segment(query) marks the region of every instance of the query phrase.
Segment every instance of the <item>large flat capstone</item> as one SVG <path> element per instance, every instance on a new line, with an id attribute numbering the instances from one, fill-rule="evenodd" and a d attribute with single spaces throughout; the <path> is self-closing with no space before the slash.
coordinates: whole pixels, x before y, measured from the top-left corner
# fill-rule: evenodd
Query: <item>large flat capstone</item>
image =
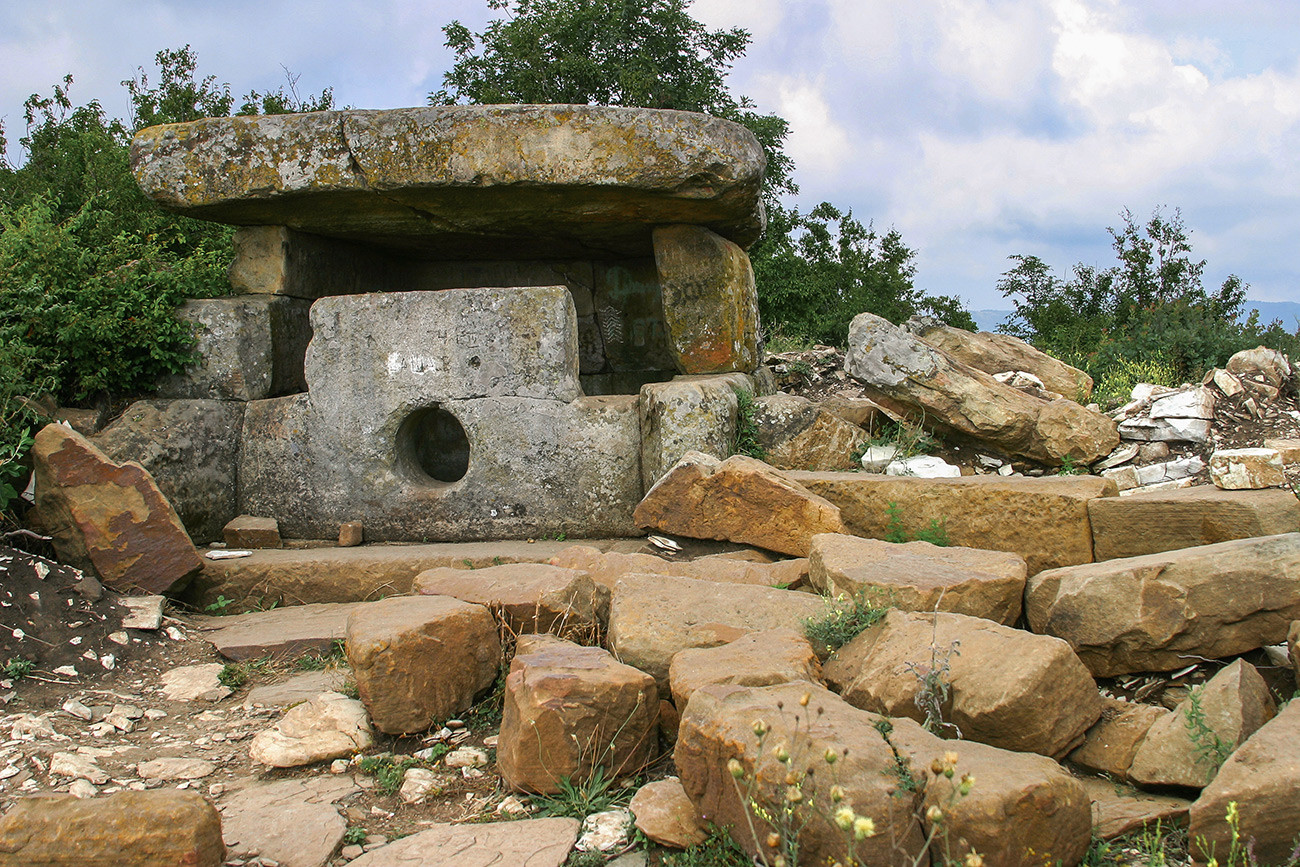
<path id="1" fill-rule="evenodd" d="M 138 133 L 131 145 L 131 163 L 138 182 L 150 197 L 171 210 L 194 217 L 239 225 L 284 225 L 325 236 L 357 240 L 438 257 L 495 257 L 507 245 L 514 256 L 651 255 L 651 229 L 658 224 L 700 224 L 745 247 L 757 240 L 764 223 L 759 196 L 766 159 L 755 136 L 739 124 L 695 113 L 622 107 L 505 105 L 501 106 L 445 106 L 384 110 L 354 110 L 271 116 L 214 118 L 152 127 Z"/>

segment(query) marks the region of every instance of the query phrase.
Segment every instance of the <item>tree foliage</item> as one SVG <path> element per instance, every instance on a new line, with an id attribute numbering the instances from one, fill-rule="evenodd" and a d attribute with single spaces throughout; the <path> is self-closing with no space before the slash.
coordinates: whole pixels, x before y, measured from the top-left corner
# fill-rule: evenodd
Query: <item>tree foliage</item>
<path id="1" fill-rule="evenodd" d="M 1002 329 L 1088 370 L 1098 381 L 1123 360 L 1140 360 L 1167 365 L 1179 380 L 1195 376 L 1209 367 L 1222 365 L 1234 352 L 1263 343 L 1282 349 L 1295 346 L 1298 336 L 1288 334 L 1278 321 L 1261 328 L 1256 314 L 1241 323 L 1248 285 L 1232 274 L 1216 290 L 1206 290 L 1203 277 L 1206 261 L 1193 258 L 1189 233 L 1178 210 L 1169 215 L 1157 208 L 1146 222 L 1139 224 L 1130 211 L 1123 211 L 1121 228 L 1108 228 L 1118 263 L 1103 269 L 1078 263 L 1069 276 L 1057 276 L 1049 265 L 1035 256 L 1011 255 L 1014 266 L 1002 275 L 997 288 L 1014 302 L 1014 312 Z"/>

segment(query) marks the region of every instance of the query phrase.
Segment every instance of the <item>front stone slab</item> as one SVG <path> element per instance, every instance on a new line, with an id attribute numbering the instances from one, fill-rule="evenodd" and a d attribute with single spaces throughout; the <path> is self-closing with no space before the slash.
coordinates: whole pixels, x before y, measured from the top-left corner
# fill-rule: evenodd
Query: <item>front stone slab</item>
<path id="1" fill-rule="evenodd" d="M 444 106 L 372 111 L 355 110 L 269 116 L 216 118 L 152 127 L 137 134 L 131 146 L 132 169 L 145 193 L 165 207 L 189 216 L 241 225 L 286 225 L 306 231 L 435 256 L 489 258 L 508 248 L 521 257 L 580 255 L 650 255 L 652 227 L 683 222 L 704 225 L 746 247 L 762 233 L 763 213 L 759 197 L 766 160 L 758 140 L 743 126 L 718 118 L 686 112 L 619 107 L 506 105 L 502 106 Z"/>
<path id="2" fill-rule="evenodd" d="M 752 268 L 747 254 L 734 243 L 701 226 L 676 225 L 656 228 L 653 234 L 656 264 L 663 292 L 664 310 L 672 349 L 678 369 L 687 374 L 704 374 L 754 370 L 761 361 L 759 350 L 757 298 Z"/>

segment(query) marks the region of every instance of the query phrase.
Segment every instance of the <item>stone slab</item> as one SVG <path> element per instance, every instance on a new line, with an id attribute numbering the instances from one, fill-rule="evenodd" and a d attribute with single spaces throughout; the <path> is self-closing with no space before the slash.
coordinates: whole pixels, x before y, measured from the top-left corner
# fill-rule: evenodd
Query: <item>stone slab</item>
<path id="1" fill-rule="evenodd" d="M 576 819 L 554 817 L 494 823 L 453 825 L 440 824 L 367 853 L 351 862 L 351 867 L 493 867 L 516 865 L 523 867 L 559 867 L 564 864 L 577 838 L 580 824 Z"/>
<path id="2" fill-rule="evenodd" d="M 352 548 L 324 547 L 255 550 L 246 558 L 204 562 L 204 570 L 194 579 L 187 600 L 201 609 L 222 595 L 229 599 L 260 599 L 266 605 L 277 603 L 282 607 L 313 603 L 358 602 L 385 596 L 411 594 L 415 577 L 422 571 L 443 567 L 474 569 L 509 563 L 545 563 L 570 546 L 571 542 L 540 539 L 534 542 L 506 541 L 393 545 L 371 544 Z M 639 548 L 643 540 L 585 539 L 584 544 L 606 551 L 619 547 Z"/>
<path id="3" fill-rule="evenodd" d="M 743 126 L 714 117 L 686 112 L 621 107 L 494 105 L 336 111 L 274 116 L 216 118 L 152 127 L 137 134 L 131 145 L 132 170 L 145 193 L 168 209 L 190 216 L 240 225 L 292 225 L 301 230 L 448 258 L 485 258 L 509 248 L 521 256 L 649 255 L 652 226 L 679 223 L 702 224 L 747 247 L 764 228 L 760 192 L 766 159 L 757 139 Z"/>
<path id="4" fill-rule="evenodd" d="M 1140 493 L 1125 497 L 1101 497 L 1088 502 L 1088 514 L 1092 525 L 1094 556 L 1097 561 L 1144 555 L 1250 537 L 1300 531 L 1300 500 L 1285 490 L 1229 491 L 1212 486 L 1203 485 L 1180 490 Z"/>
<path id="5" fill-rule="evenodd" d="M 324 867 L 341 843 L 348 823 L 333 804 L 360 790 L 349 776 L 317 776 L 269 783 L 253 783 L 228 795 L 222 804 L 222 833 L 230 853 L 236 857 L 255 854 L 276 861 L 282 867 Z"/>
<path id="6" fill-rule="evenodd" d="M 1176 796 L 1147 793 L 1110 780 L 1092 777 L 1086 777 L 1079 779 L 1092 802 L 1093 832 L 1099 840 L 1112 840 L 1127 834 L 1147 828 L 1153 829 L 1157 822 L 1163 830 L 1186 826 L 1191 801 Z"/>
<path id="7" fill-rule="evenodd" d="M 308 671 L 291 675 L 283 681 L 255 686 L 250 690 L 245 699 L 248 704 L 265 707 L 287 707 L 309 701 L 316 698 L 322 693 L 340 691 L 347 678 L 347 668 L 332 668 L 320 671 Z"/>
<path id="8" fill-rule="evenodd" d="M 334 643 L 345 638 L 347 618 L 356 607 L 355 603 L 316 603 L 226 617 L 204 618 L 201 622 L 207 627 L 216 629 L 205 636 L 223 657 L 237 661 L 267 656 L 286 657 L 329 651 Z"/>
<path id="9" fill-rule="evenodd" d="M 1025 558 L 1030 576 L 1045 568 L 1092 562 L 1093 542 L 1088 503 L 1100 497 L 1114 497 L 1118 492 L 1114 482 L 1091 476 L 1023 478 L 966 477 L 950 479 L 925 479 L 858 473 L 815 472 L 789 472 L 789 478 L 840 507 L 841 518 L 853 534 L 882 540 L 890 530 L 889 504 L 896 503 L 906 531 L 913 533 L 928 526 L 931 519 L 942 523 L 953 545 L 1016 553 Z"/>

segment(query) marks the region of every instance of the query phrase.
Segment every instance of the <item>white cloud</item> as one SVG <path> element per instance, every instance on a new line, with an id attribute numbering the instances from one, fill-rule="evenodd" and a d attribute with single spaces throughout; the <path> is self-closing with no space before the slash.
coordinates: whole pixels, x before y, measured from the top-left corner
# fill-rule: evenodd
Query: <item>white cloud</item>
<path id="1" fill-rule="evenodd" d="M 786 13 L 786 8 L 792 5 L 781 0 L 694 0 L 688 9 L 689 13 L 712 29 L 741 27 L 749 31 L 756 41 L 771 38 L 783 23 Z M 798 9 L 798 4 L 794 4 L 794 9 Z"/>
<path id="2" fill-rule="evenodd" d="M 821 180 L 828 183 L 857 166 L 861 154 L 855 154 L 847 133 L 835 118 L 824 94 L 824 81 L 784 77 L 775 82 L 776 113 L 790 122 L 791 133 L 786 143 L 787 153 L 793 158 L 801 173 L 811 173 L 821 176 Z"/>

